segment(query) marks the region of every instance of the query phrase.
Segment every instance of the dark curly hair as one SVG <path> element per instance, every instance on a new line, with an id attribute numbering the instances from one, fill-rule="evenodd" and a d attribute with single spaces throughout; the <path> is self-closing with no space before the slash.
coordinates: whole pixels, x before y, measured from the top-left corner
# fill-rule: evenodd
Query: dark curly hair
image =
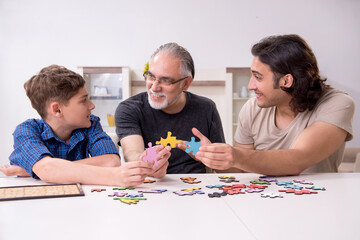
<path id="1" fill-rule="evenodd" d="M 279 81 L 281 77 L 287 74 L 292 74 L 294 81 L 290 88 L 281 87 L 282 90 L 291 94 L 292 98 L 290 102 L 290 107 L 295 111 L 302 112 L 306 110 L 312 110 L 325 89 L 331 87 L 325 84 L 326 78 L 320 78 L 316 57 L 304 39 L 297 35 L 292 34 L 288 35 L 271 36 L 263 39 L 258 43 L 253 46 L 251 51 L 254 56 L 258 57 L 261 62 L 270 66 L 271 69 L 274 74 L 274 88 L 279 88 Z"/>
<path id="2" fill-rule="evenodd" d="M 38 112 L 42 119 L 46 119 L 46 108 L 50 101 L 58 101 L 66 105 L 71 98 L 85 85 L 85 81 L 82 76 L 76 73 L 61 66 L 55 65 L 50 65 L 50 66 L 43 68 L 40 72 L 29 79 L 24 85 L 26 93 L 29 98 L 34 109 Z"/>

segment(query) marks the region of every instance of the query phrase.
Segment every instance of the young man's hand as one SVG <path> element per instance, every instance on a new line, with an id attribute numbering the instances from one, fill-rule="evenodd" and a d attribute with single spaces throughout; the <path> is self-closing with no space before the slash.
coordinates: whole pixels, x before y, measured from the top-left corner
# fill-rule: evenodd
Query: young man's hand
<path id="1" fill-rule="evenodd" d="M 192 132 L 195 136 L 199 138 L 201 143 L 201 147 L 204 146 L 211 144 L 211 141 L 205 136 L 197 129 L 196 128 L 192 128 Z M 189 146 L 185 145 L 186 141 L 182 141 L 181 143 L 177 144 L 177 148 L 182 149 L 180 150 L 186 151 L 186 150 Z M 191 151 L 190 153 L 188 153 L 193 159 L 198 160 L 192 153 Z"/>

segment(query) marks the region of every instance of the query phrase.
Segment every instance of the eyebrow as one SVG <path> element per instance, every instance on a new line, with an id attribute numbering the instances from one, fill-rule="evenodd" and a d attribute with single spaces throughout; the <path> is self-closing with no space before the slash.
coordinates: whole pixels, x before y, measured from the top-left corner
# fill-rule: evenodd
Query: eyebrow
<path id="1" fill-rule="evenodd" d="M 252 73 L 257 74 L 262 76 L 264 75 L 259 72 L 254 70 L 251 70 Z"/>
<path id="2" fill-rule="evenodd" d="M 80 99 L 87 98 L 88 98 L 89 95 L 87 94 L 83 94 L 85 95 L 80 96 Z"/>
<path id="3" fill-rule="evenodd" d="M 174 78 L 166 76 L 160 76 L 159 79 L 171 80 L 175 79 Z M 149 74 L 155 77 L 155 75 L 149 71 L 148 70 L 148 74 Z"/>

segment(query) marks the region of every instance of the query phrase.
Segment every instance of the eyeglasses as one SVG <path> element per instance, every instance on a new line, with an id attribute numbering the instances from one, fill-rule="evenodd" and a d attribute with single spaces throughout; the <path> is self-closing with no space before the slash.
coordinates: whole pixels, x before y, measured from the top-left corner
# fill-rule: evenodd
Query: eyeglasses
<path id="1" fill-rule="evenodd" d="M 148 71 L 146 71 L 143 75 L 143 76 L 146 82 L 147 81 L 151 83 L 155 83 L 153 82 L 158 81 L 158 83 L 167 86 L 169 86 L 184 80 L 189 77 L 189 76 L 176 80 L 172 78 L 167 77 L 163 77 L 159 79 L 158 79 Z"/>

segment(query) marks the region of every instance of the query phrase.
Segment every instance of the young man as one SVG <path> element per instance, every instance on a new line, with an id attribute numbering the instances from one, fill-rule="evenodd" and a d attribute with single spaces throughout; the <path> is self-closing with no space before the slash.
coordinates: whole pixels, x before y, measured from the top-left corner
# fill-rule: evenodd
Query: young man
<path id="1" fill-rule="evenodd" d="M 43 69 L 24 84 L 24 87 L 33 107 L 37 110 L 42 119 L 30 119 L 18 125 L 14 133 L 14 150 L 9 158 L 11 165 L 0 168 L 5 175 L 12 175 L 29 176 L 40 179 L 46 182 L 59 183 L 74 183 L 125 186 L 132 186 L 141 184 L 147 175 L 155 174 L 151 164 L 142 161 L 129 163 L 120 166 L 120 158 L 117 150 L 111 139 L 102 129 L 98 117 L 90 115 L 95 106 L 90 100 L 85 85 L 85 80 L 79 75 L 63 67 L 52 65 Z"/>
<path id="2" fill-rule="evenodd" d="M 352 120 L 354 112 L 354 101 L 347 94 L 332 88 L 324 83 L 326 79 L 320 78 L 316 58 L 307 43 L 297 35 L 269 36 L 253 46 L 252 51 L 254 57 L 251 68 L 252 75 L 247 89 L 255 91 L 257 98 L 250 99 L 239 112 L 239 124 L 234 138 L 235 142 L 234 147 L 224 144 L 213 144 L 201 147 L 196 157 L 209 167 L 220 170 L 253 172 L 270 175 L 297 175 L 303 172 L 336 172 L 343 156 L 345 141 L 352 140 Z M 194 133 L 201 139 L 206 139 L 200 132 L 194 129 Z"/>
<path id="3" fill-rule="evenodd" d="M 187 91 L 193 80 L 195 72 L 193 60 L 189 52 L 184 48 L 175 43 L 169 43 L 159 47 L 152 56 L 150 62 L 148 71 L 144 74 L 147 92 L 143 92 L 120 103 L 115 113 L 116 131 L 120 139 L 120 143 L 123 150 L 125 160 L 130 162 L 138 161 L 150 141 L 153 146 L 162 138 L 167 138 L 168 131 L 172 132 L 172 135 L 181 140 L 190 141 L 193 136 L 191 129 L 195 127 L 201 130 L 207 138 L 214 142 L 224 142 L 224 136 L 220 118 L 214 102 L 207 98 L 195 95 Z M 202 173 L 206 172 L 206 167 L 200 162 L 194 159 L 194 155 L 186 153 L 184 144 L 179 144 L 171 150 L 171 156 L 166 164 L 163 164 L 161 168 L 168 173 Z"/>

